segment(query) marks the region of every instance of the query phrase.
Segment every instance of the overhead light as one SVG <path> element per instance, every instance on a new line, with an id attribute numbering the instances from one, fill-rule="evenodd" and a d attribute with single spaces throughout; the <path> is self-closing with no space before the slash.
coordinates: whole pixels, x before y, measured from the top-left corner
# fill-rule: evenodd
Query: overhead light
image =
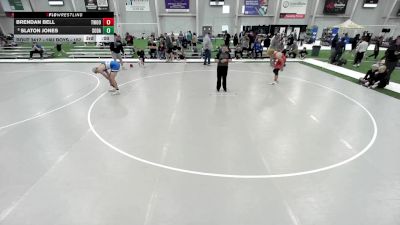
<path id="1" fill-rule="evenodd" d="M 368 8 L 373 8 L 377 7 L 377 4 L 373 4 L 367 3 L 363 5 L 363 7 Z"/>
<path id="2" fill-rule="evenodd" d="M 49 5 L 52 6 L 63 6 L 64 4 L 64 0 L 49 0 Z"/>

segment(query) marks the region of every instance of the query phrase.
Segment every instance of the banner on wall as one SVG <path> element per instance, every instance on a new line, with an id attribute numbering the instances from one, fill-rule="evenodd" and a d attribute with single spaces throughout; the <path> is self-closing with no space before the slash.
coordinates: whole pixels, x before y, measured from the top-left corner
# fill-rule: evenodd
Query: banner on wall
<path id="1" fill-rule="evenodd" d="M 165 5 L 167 13 L 168 12 L 189 12 L 189 0 L 165 0 Z"/>
<path id="2" fill-rule="evenodd" d="M 243 14 L 246 15 L 257 15 L 264 16 L 267 14 L 268 4 L 268 0 L 244 0 L 244 10 Z"/>
<path id="3" fill-rule="evenodd" d="M 108 0 L 85 0 L 85 3 L 86 11 L 108 11 L 109 9 L 109 7 Z"/>
<path id="4" fill-rule="evenodd" d="M 345 14 L 348 1 L 349 0 L 326 0 L 325 3 L 323 13 L 325 14 L 329 14 L 333 15 L 338 14 Z"/>
<path id="5" fill-rule="evenodd" d="M 126 0 L 126 11 L 150 11 L 150 0 Z"/>
<path id="6" fill-rule="evenodd" d="M 305 18 L 306 11 L 307 7 L 307 0 L 285 0 L 282 2 L 281 9 L 280 18 L 285 19 L 301 19 Z"/>

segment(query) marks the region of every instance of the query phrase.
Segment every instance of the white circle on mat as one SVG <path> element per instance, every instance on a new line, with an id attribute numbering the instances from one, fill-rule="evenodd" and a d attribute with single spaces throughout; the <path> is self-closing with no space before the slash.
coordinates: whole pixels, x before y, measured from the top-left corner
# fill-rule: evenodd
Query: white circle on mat
<path id="1" fill-rule="evenodd" d="M 373 134 L 371 139 L 365 147 L 360 152 L 349 158 L 340 162 L 323 167 L 311 170 L 308 170 L 290 173 L 271 174 L 261 175 L 251 175 L 214 173 L 197 171 L 179 168 L 158 163 L 153 162 L 133 155 L 117 147 L 110 143 L 101 136 L 98 133 L 94 127 L 91 119 L 91 115 L 95 105 L 107 92 L 105 92 L 96 98 L 91 105 L 88 111 L 87 119 L 90 129 L 93 133 L 100 141 L 113 150 L 127 157 L 143 163 L 164 169 L 189 174 L 214 177 L 244 179 L 255 179 L 278 178 L 299 176 L 304 175 L 318 173 L 336 168 L 346 164 L 358 158 L 369 150 L 374 143 L 376 139 L 378 131 L 376 121 L 372 114 L 361 103 L 345 94 L 326 86 L 310 81 L 298 78 L 286 77 L 281 77 L 285 79 L 291 79 L 307 83 L 326 89 L 342 96 L 357 105 L 364 110 L 370 119 L 374 128 Z M 122 86 L 142 80 L 151 78 L 176 74 L 198 72 L 216 72 L 213 70 L 192 70 L 194 71 L 189 71 L 166 73 L 135 79 L 122 84 Z M 265 75 L 266 73 L 235 70 L 230 70 L 230 72 L 234 72 L 249 73 Z"/>
<path id="2" fill-rule="evenodd" d="M 98 77 L 92 74 L 79 71 L 67 70 L 39 70 L 35 72 L 71 72 L 83 74 L 88 75 L 95 78 L 97 81 L 96 86 L 87 93 L 80 97 L 76 99 L 61 106 L 54 108 L 42 113 L 32 116 L 28 118 L 11 123 L 6 125 L 0 126 L 0 130 L 6 129 L 6 128 L 10 127 L 39 118 L 43 117 L 71 105 L 85 98 L 95 91 L 99 86 L 100 85 L 100 81 Z M 12 71 L 8 72 L 5 73 L 14 73 L 33 72 L 31 71 Z"/>

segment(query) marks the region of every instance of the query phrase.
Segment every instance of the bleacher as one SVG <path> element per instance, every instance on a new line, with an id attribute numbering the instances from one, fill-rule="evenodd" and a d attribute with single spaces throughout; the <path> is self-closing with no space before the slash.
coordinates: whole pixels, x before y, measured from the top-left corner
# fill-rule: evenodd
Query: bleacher
<path id="1" fill-rule="evenodd" d="M 30 56 L 30 52 L 32 48 L 33 47 L 20 47 L 18 46 L 14 47 L 9 46 L 5 47 L 0 47 L 0 58 L 3 59 L 28 59 Z M 47 46 L 43 47 L 44 52 L 43 53 L 43 58 L 47 58 L 52 57 L 54 53 L 53 48 L 53 46 Z M 34 53 L 32 58 L 40 58 L 40 54 L 38 53 Z"/>
<path id="2" fill-rule="evenodd" d="M 91 45 L 93 46 L 74 46 L 70 51 L 66 52 L 69 58 L 110 58 L 111 56 L 110 50 L 108 46 L 95 46 Z M 131 46 L 124 46 L 125 56 L 125 58 L 133 58 L 134 53 L 135 51 L 133 47 Z"/>

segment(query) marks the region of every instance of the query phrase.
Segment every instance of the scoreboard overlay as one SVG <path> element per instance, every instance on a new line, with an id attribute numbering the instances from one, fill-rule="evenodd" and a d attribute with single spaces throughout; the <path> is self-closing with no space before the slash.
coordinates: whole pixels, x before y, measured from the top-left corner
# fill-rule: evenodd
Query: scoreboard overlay
<path id="1" fill-rule="evenodd" d="M 14 12 L 14 35 L 16 42 L 37 41 L 48 41 L 73 42 L 75 41 L 90 42 L 108 42 L 113 41 L 114 27 L 114 12 Z"/>

